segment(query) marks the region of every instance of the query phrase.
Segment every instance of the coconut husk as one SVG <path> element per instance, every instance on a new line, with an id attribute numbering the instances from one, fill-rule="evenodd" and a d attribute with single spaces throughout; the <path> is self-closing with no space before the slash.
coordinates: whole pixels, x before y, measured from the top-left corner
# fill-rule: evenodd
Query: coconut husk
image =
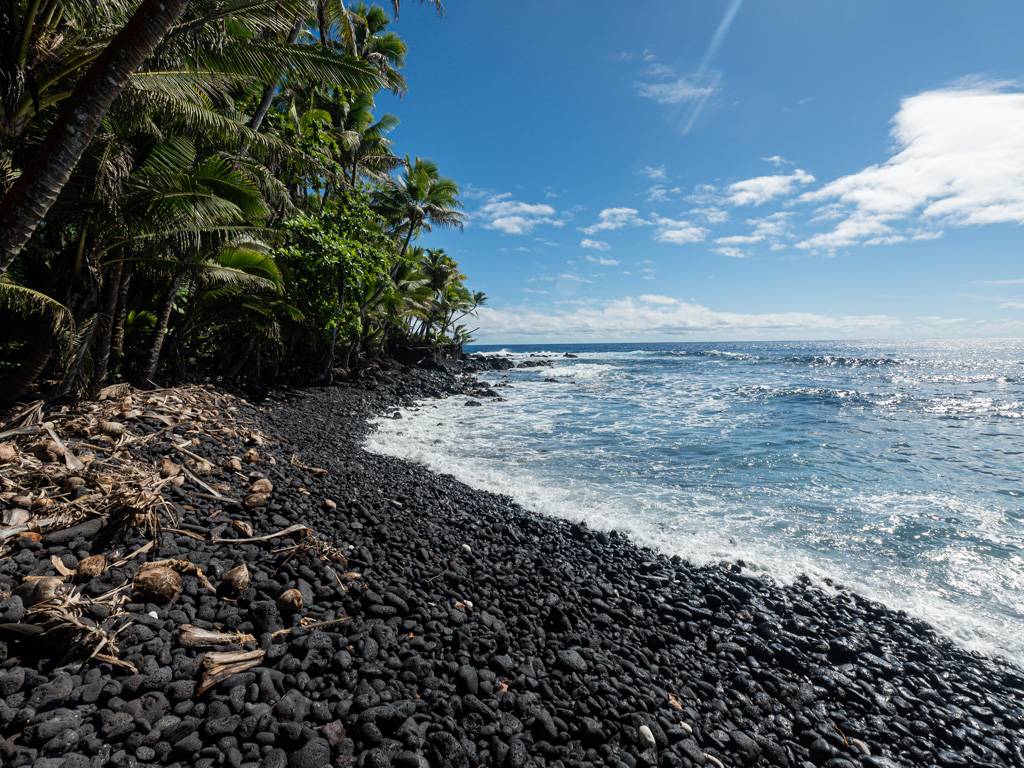
<path id="1" fill-rule="evenodd" d="M 195 692 L 196 697 L 200 697 L 218 683 L 234 675 L 245 671 L 259 665 L 265 656 L 265 651 L 260 650 L 252 651 L 218 652 L 207 652 L 201 661 L 203 672 L 200 683 Z"/>
<path id="2" fill-rule="evenodd" d="M 181 466 L 177 464 L 169 458 L 165 457 L 160 460 L 159 473 L 162 478 L 174 478 L 181 474 Z"/>
<path id="3" fill-rule="evenodd" d="M 97 554 L 85 558 L 81 560 L 75 570 L 75 578 L 81 581 L 85 581 L 102 575 L 106 571 L 108 564 L 107 556 L 103 554 Z"/>
<path id="4" fill-rule="evenodd" d="M 166 559 L 146 564 L 141 567 L 154 566 L 164 566 L 169 567 L 182 574 L 186 574 L 193 575 L 197 580 L 201 586 L 211 592 L 216 591 L 201 568 L 195 564 L 187 560 L 181 559 Z"/>
<path id="5" fill-rule="evenodd" d="M 261 478 L 251 484 L 249 491 L 250 494 L 258 494 L 269 495 L 273 490 L 273 485 L 269 479 Z"/>
<path id="6" fill-rule="evenodd" d="M 251 576 L 248 567 L 243 563 L 232 568 L 224 574 L 222 581 L 222 585 L 225 591 L 229 594 L 237 596 L 246 590 L 249 586 L 251 582 Z"/>
<path id="7" fill-rule="evenodd" d="M 42 602 L 47 601 L 64 594 L 67 590 L 63 577 L 53 576 L 28 576 L 13 591 L 13 596 L 20 597 L 25 607 L 30 607 Z"/>
<path id="8" fill-rule="evenodd" d="M 136 574 L 133 584 L 134 589 L 150 597 L 157 598 L 167 602 L 173 601 L 181 594 L 183 586 L 180 574 L 172 568 L 157 564 L 145 564 Z"/>
<path id="9" fill-rule="evenodd" d="M 285 591 L 277 598 L 277 606 L 281 613 L 288 614 L 298 613 L 303 607 L 303 600 L 300 590 L 292 588 Z"/>
<path id="10" fill-rule="evenodd" d="M 0 464 L 12 463 L 18 460 L 19 456 L 19 453 L 16 446 L 10 443 L 0 443 Z"/>

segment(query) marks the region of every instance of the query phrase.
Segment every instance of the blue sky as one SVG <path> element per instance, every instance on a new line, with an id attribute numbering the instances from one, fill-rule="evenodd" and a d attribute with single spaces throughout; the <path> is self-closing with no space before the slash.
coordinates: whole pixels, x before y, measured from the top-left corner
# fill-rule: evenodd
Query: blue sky
<path id="1" fill-rule="evenodd" d="M 480 342 L 1024 336 L 1024 58 L 1018 44 L 1024 9 L 1021 2 L 937 0 L 650 0 L 631 4 L 573 0 L 448 0 L 444 19 L 408 1 L 395 29 L 409 41 L 408 94 L 400 100 L 384 96 L 378 108 L 400 115 L 395 150 L 429 156 L 462 185 L 468 224 L 463 232 L 434 232 L 422 244 L 446 249 L 491 301 L 479 318 Z"/>

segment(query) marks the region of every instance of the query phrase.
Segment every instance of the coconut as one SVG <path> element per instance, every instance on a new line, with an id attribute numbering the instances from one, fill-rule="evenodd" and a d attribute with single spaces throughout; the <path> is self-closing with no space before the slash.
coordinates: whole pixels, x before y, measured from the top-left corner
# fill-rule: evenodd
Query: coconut
<path id="1" fill-rule="evenodd" d="M 254 448 L 249 448 L 244 455 L 245 461 L 249 463 L 256 463 L 260 460 L 260 456 L 258 451 Z"/>
<path id="2" fill-rule="evenodd" d="M 239 595 L 247 589 L 251 582 L 251 578 L 250 573 L 246 565 L 243 563 L 232 568 L 223 575 L 222 584 L 225 590 L 230 594 Z"/>
<path id="3" fill-rule="evenodd" d="M 13 444 L 7 443 L 0 443 L 0 464 L 10 463 L 17 460 L 18 456 L 18 450 Z"/>
<path id="4" fill-rule="evenodd" d="M 178 476 L 181 472 L 181 467 L 169 458 L 165 457 L 161 459 L 159 471 L 161 478 L 170 478 Z"/>
<path id="5" fill-rule="evenodd" d="M 223 464 L 224 468 L 233 471 L 241 471 L 242 467 L 241 460 L 237 457 L 229 457 Z"/>
<path id="6" fill-rule="evenodd" d="M 235 520 L 230 521 L 231 526 L 248 537 L 252 537 L 254 533 L 254 530 L 251 524 L 245 521 Z"/>
<path id="7" fill-rule="evenodd" d="M 54 598 L 64 593 L 66 588 L 62 577 L 54 576 L 43 576 L 37 577 L 29 576 L 13 592 L 14 596 L 20 597 L 25 607 L 29 607 Z"/>
<path id="8" fill-rule="evenodd" d="M 168 601 L 172 601 L 180 595 L 182 590 L 182 579 L 179 573 L 171 568 L 161 565 L 144 565 L 135 576 L 134 583 L 134 589 L 149 596 L 162 599 Z"/>
<path id="9" fill-rule="evenodd" d="M 273 486 L 270 480 L 265 478 L 261 478 L 252 483 L 248 491 L 253 494 L 270 494 L 273 490 Z"/>
<path id="10" fill-rule="evenodd" d="M 264 506 L 267 502 L 268 498 L 267 494 L 261 493 L 251 493 L 243 500 L 246 507 L 259 507 Z"/>
<path id="11" fill-rule="evenodd" d="M 83 581 L 99 576 L 107 569 L 107 559 L 105 555 L 101 554 L 97 554 L 85 558 L 80 561 L 75 571 L 76 578 Z"/>
<path id="12" fill-rule="evenodd" d="M 277 606 L 282 613 L 296 613 L 302 609 L 303 603 L 301 592 L 297 589 L 292 588 L 287 590 L 281 594 L 277 600 Z"/>
<path id="13" fill-rule="evenodd" d="M 61 488 L 67 493 L 72 493 L 85 486 L 87 482 L 83 478 L 76 476 L 67 476 L 61 482 Z"/>
<path id="14" fill-rule="evenodd" d="M 60 446 L 53 439 L 47 439 L 31 445 L 31 449 L 36 458 L 43 462 L 55 462 L 60 460 L 63 456 L 64 452 Z"/>

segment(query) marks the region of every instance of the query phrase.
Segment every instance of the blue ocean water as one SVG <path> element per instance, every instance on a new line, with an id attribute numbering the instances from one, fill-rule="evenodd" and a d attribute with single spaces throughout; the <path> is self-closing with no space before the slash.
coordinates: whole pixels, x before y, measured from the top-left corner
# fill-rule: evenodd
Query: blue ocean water
<path id="1" fill-rule="evenodd" d="M 367 443 L 369 449 L 416 460 L 480 488 L 505 493 L 537 511 L 626 531 L 644 543 L 701 562 L 742 559 L 748 568 L 784 581 L 803 573 L 820 580 L 828 577 L 928 621 L 966 646 L 1024 663 L 1024 341 L 918 343 L 687 343 L 477 347 L 551 365 L 487 375 L 506 400 L 466 408 L 464 396 L 420 405 L 397 419 L 381 419 Z"/>

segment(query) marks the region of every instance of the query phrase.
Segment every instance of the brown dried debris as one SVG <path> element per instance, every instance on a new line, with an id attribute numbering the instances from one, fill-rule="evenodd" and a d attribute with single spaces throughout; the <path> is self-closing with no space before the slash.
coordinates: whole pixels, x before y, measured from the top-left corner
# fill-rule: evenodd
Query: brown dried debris
<path id="1" fill-rule="evenodd" d="M 203 674 L 195 693 L 197 698 L 205 693 L 218 683 L 234 675 L 245 671 L 259 665 L 265 656 L 265 651 L 261 650 L 248 651 L 210 652 L 206 653 L 201 661 Z"/>

